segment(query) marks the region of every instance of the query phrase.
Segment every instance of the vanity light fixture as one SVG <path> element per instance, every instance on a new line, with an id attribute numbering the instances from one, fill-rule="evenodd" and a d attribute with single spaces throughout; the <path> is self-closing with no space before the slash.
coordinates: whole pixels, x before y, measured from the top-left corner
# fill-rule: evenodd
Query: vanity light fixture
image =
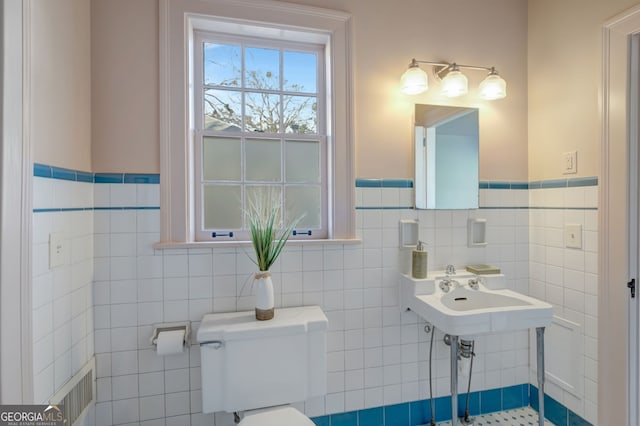
<path id="1" fill-rule="evenodd" d="M 401 86 L 403 93 L 413 95 L 422 93 L 428 89 L 428 80 L 427 73 L 420 68 L 419 64 L 424 64 L 433 66 L 433 76 L 442 83 L 442 91 L 445 96 L 450 97 L 456 97 L 466 94 L 468 90 L 468 82 L 467 78 L 460 70 L 461 68 L 488 71 L 488 76 L 479 84 L 480 95 L 483 99 L 490 100 L 500 99 L 506 97 L 506 82 L 498 73 L 494 67 L 486 67 L 467 65 L 460 65 L 455 63 L 422 61 L 412 59 L 411 63 L 401 78 Z"/>

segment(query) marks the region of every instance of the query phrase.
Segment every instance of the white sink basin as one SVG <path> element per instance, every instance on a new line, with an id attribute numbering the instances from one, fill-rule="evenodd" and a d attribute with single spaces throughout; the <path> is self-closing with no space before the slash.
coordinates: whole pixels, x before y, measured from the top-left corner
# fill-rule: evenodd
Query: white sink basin
<path id="1" fill-rule="evenodd" d="M 423 280 L 414 279 L 404 275 L 401 284 L 401 302 L 403 308 L 411 310 L 443 332 L 456 336 L 467 336 L 548 326 L 551 322 L 553 310 L 550 304 L 505 288 L 503 275 L 476 276 L 468 273 L 454 275 L 449 278 L 454 281 L 447 293 L 440 288 L 440 282 L 445 278 L 445 274 L 436 273 Z M 469 279 L 481 278 L 477 289 L 472 289 L 469 285 Z"/>

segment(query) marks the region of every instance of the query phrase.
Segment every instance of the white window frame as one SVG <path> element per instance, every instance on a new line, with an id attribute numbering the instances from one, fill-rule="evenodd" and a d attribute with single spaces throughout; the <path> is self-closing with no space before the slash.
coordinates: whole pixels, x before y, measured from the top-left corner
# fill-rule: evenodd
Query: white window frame
<path id="1" fill-rule="evenodd" d="M 243 158 L 246 153 L 244 149 L 246 141 L 260 139 L 281 140 L 281 182 L 246 182 L 243 176 L 238 182 L 230 183 L 235 186 L 273 186 L 282 187 L 284 197 L 284 188 L 288 186 L 301 186 L 297 184 L 287 184 L 284 176 L 286 161 L 286 140 L 317 141 L 320 151 L 320 182 L 311 186 L 319 186 L 321 191 L 321 219 L 319 227 L 311 229 L 300 227 L 296 235 L 291 235 L 290 239 L 324 239 L 328 237 L 327 204 L 327 187 L 326 108 L 325 103 L 327 98 L 326 93 L 324 57 L 324 46 L 314 43 L 306 43 L 276 40 L 250 36 L 215 32 L 196 31 L 194 47 L 194 103 L 192 107 L 194 112 L 194 155 L 195 193 L 194 199 L 195 241 L 210 241 L 249 240 L 249 232 L 245 229 L 202 229 L 204 211 L 202 190 L 203 182 L 202 144 L 205 137 L 238 138 L 243 149 Z M 235 132 L 215 131 L 205 129 L 204 124 L 203 94 L 205 89 L 203 80 L 204 58 L 202 47 L 204 42 L 222 43 L 227 44 L 312 53 L 317 56 L 316 80 L 317 86 L 314 92 L 318 107 L 317 120 L 317 132 L 313 134 L 300 134 L 280 132 L 276 133 Z M 243 92 L 253 92 L 253 88 L 241 86 L 228 89 Z M 279 88 L 273 92 L 286 95 L 299 95 Z M 244 160 L 241 173 L 244 177 Z M 300 184 L 306 187 L 308 183 Z M 283 204 L 283 212 L 286 210 Z"/>
<path id="2" fill-rule="evenodd" d="M 350 240 L 355 238 L 354 207 L 353 100 L 352 87 L 351 16 L 343 12 L 266 0 L 186 0 L 182 1 L 160 0 L 160 99 L 161 245 L 172 246 L 195 243 L 194 229 L 193 140 L 194 119 L 192 110 L 193 100 L 193 76 L 189 64 L 193 63 L 194 32 L 199 30 L 210 31 L 254 33 L 249 35 L 280 38 L 303 37 L 304 41 L 324 44 L 327 68 L 325 74 L 331 95 L 328 100 L 327 129 L 328 240 Z"/>

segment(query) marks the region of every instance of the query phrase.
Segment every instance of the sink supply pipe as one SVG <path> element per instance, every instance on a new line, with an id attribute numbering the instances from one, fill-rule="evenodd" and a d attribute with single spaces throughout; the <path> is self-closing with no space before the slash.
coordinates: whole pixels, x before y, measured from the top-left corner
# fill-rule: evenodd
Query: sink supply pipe
<path id="1" fill-rule="evenodd" d="M 451 360 L 450 366 L 451 370 L 451 401 L 452 421 L 452 425 L 458 425 L 458 402 L 457 398 L 458 394 L 457 390 L 458 386 L 458 336 L 451 335 L 450 338 Z"/>
<path id="2" fill-rule="evenodd" d="M 432 324 L 427 324 L 424 329 L 427 333 L 431 332 L 429 355 L 429 382 L 430 404 L 431 412 L 429 426 L 435 426 L 435 403 L 433 397 L 432 374 L 432 359 L 435 328 Z"/>
<path id="3" fill-rule="evenodd" d="M 539 417 L 538 426 L 544 426 L 544 389 L 545 375 L 544 352 L 544 335 L 545 327 L 538 327 L 536 330 L 537 356 L 537 370 L 538 392 L 538 400 L 539 408 L 538 413 Z"/>
<path id="4" fill-rule="evenodd" d="M 470 416 L 469 411 L 470 394 L 471 380 L 473 368 L 473 360 L 475 356 L 474 348 L 475 346 L 475 340 L 467 341 L 469 340 L 461 340 L 461 346 L 463 347 L 462 356 L 470 358 L 469 378 L 468 383 L 464 415 L 463 420 L 464 425 L 473 425 L 473 420 Z"/>

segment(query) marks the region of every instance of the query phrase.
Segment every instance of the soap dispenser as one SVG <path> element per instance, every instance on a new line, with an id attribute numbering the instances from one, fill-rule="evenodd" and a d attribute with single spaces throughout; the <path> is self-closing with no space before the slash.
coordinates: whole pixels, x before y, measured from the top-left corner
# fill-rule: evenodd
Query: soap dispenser
<path id="1" fill-rule="evenodd" d="M 426 250 L 424 250 L 424 244 L 422 241 L 418 241 L 417 247 L 413 250 L 412 255 L 412 278 L 423 279 L 427 277 L 427 261 L 428 259 Z"/>

